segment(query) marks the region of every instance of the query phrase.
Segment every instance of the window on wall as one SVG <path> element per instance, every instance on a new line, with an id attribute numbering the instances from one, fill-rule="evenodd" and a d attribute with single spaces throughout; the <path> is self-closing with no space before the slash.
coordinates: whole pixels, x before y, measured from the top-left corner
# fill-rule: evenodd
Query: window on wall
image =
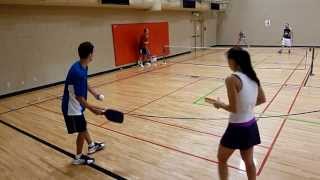
<path id="1" fill-rule="evenodd" d="M 101 3 L 104 4 L 114 4 L 125 5 L 129 5 L 129 0 L 101 0 Z"/>
<path id="2" fill-rule="evenodd" d="M 216 10 L 220 10 L 220 4 L 216 3 L 211 3 L 211 9 Z"/>
<path id="3" fill-rule="evenodd" d="M 195 8 L 196 6 L 196 0 L 183 0 L 183 8 Z"/>

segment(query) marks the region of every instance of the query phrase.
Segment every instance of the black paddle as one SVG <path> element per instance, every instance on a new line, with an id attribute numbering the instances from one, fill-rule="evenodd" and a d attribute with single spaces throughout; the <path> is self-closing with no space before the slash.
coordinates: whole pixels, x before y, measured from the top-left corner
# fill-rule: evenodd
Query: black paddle
<path id="1" fill-rule="evenodd" d="M 104 113 L 105 117 L 110 121 L 117 123 L 123 123 L 124 119 L 124 115 L 123 112 L 112 109 L 107 109 Z"/>

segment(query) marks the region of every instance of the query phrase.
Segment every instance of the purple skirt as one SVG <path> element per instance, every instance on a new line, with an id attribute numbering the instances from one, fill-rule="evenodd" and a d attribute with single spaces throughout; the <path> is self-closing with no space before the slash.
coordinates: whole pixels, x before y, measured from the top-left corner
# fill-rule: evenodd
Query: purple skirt
<path id="1" fill-rule="evenodd" d="M 229 124 L 220 142 L 220 144 L 227 148 L 245 150 L 250 148 L 256 145 L 261 143 L 260 136 L 258 128 L 255 117 L 254 119 L 244 123 L 229 123 Z"/>

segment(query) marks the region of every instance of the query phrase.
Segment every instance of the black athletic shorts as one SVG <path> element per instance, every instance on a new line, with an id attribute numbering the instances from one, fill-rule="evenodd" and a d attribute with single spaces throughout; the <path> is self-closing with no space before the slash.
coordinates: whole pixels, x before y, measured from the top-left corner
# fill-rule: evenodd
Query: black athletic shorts
<path id="1" fill-rule="evenodd" d="M 148 49 L 144 47 L 143 49 L 142 47 L 139 51 L 139 52 L 141 55 L 145 55 L 145 56 L 150 54 Z"/>
<path id="2" fill-rule="evenodd" d="M 255 119 L 254 119 L 249 122 L 245 123 L 229 123 L 229 124 L 220 142 L 220 144 L 227 148 L 245 150 L 250 148 L 261 143 L 260 136 L 257 124 Z"/>
<path id="3" fill-rule="evenodd" d="M 71 134 L 75 133 L 76 132 L 83 132 L 87 130 L 87 123 L 85 119 L 84 115 L 71 116 L 65 115 L 64 116 L 64 117 L 68 133 Z"/>

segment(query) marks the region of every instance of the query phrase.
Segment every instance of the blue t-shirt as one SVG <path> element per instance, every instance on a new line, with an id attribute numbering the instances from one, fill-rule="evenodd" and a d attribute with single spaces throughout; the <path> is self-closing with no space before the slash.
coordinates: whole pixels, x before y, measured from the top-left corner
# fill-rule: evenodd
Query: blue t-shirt
<path id="1" fill-rule="evenodd" d="M 76 98 L 77 96 L 79 97 L 83 97 L 87 100 L 88 82 L 87 84 L 88 67 L 84 68 L 80 63 L 81 62 L 77 61 L 71 67 L 67 75 L 67 77 L 65 83 L 64 92 L 62 102 L 62 111 L 64 115 L 72 116 L 83 115 L 83 113 L 85 109 L 79 102 Z"/>

